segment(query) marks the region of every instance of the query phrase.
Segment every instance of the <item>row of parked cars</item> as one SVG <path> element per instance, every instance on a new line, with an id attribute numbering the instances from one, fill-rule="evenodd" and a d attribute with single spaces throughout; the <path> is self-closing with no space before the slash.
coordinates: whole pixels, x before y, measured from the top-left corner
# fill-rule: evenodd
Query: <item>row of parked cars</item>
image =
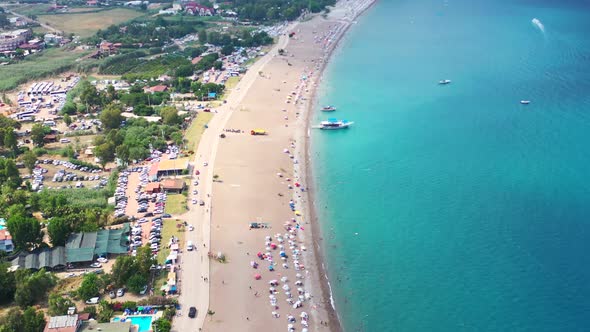
<path id="1" fill-rule="evenodd" d="M 115 199 L 115 204 L 116 204 L 114 213 L 114 217 L 118 218 L 125 216 L 128 199 L 126 192 L 129 179 L 130 172 L 126 170 L 120 173 L 117 180 L 117 184 L 114 195 Z"/>
<path id="2" fill-rule="evenodd" d="M 147 239 L 151 250 L 155 255 L 160 250 L 162 223 L 162 218 L 157 217 L 151 220 L 151 226 L 149 235 Z M 143 229 L 142 224 L 146 223 L 148 222 L 147 218 L 140 218 L 137 222 L 131 229 L 131 234 L 129 239 L 132 250 L 132 255 L 135 256 L 137 247 L 141 247 L 143 244 Z"/>
<path id="3" fill-rule="evenodd" d="M 42 164 L 52 164 L 55 166 L 61 166 L 65 167 L 69 169 L 90 173 L 99 173 L 103 172 L 101 170 L 97 168 L 93 168 L 86 166 L 77 165 L 69 161 L 60 160 L 56 159 L 55 160 L 49 159 L 45 159 L 43 160 L 38 160 L 36 163 L 37 165 Z"/>

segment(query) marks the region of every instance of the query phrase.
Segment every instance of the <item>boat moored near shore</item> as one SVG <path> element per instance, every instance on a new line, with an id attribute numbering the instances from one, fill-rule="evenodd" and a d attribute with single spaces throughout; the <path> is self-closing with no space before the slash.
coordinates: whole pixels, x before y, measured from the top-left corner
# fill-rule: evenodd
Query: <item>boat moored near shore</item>
<path id="1" fill-rule="evenodd" d="M 326 121 L 322 121 L 319 126 L 319 129 L 331 130 L 340 129 L 345 129 L 352 125 L 355 122 L 351 122 L 347 120 L 339 120 L 332 118 Z"/>
<path id="2" fill-rule="evenodd" d="M 451 80 L 447 79 L 443 80 L 441 80 L 439 81 L 439 85 L 446 85 L 451 83 Z"/>
<path id="3" fill-rule="evenodd" d="M 321 111 L 326 112 L 331 112 L 336 110 L 337 109 L 333 106 L 330 105 L 322 107 Z"/>
<path id="4" fill-rule="evenodd" d="M 521 100 L 520 103 L 525 105 L 530 104 L 530 101 L 528 100 Z"/>

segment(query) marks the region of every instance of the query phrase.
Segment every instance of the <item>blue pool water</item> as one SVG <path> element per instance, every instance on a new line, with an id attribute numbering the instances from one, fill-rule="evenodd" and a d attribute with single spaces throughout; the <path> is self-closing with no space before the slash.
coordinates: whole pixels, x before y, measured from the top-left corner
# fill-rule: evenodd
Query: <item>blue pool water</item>
<path id="1" fill-rule="evenodd" d="M 143 332 L 150 331 L 151 329 L 152 317 L 150 316 L 138 316 L 136 317 L 129 317 L 126 319 L 131 320 L 132 325 L 138 325 L 139 327 L 139 332 Z M 116 322 L 120 321 L 120 318 L 114 318 L 113 321 Z"/>

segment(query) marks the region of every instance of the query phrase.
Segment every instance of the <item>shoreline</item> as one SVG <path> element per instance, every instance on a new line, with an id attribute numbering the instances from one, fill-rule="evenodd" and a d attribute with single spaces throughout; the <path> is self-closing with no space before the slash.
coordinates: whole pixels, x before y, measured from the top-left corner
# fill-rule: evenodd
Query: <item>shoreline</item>
<path id="1" fill-rule="evenodd" d="M 353 24 L 355 20 L 365 13 L 376 4 L 377 0 L 368 0 L 364 7 L 351 18 L 335 37 L 335 40 L 323 58 L 309 99 L 305 108 L 306 112 L 304 119 L 304 126 L 300 126 L 303 132 L 301 136 L 304 140 L 301 150 L 297 154 L 302 155 L 304 161 L 302 175 L 307 187 L 307 200 L 304 205 L 303 209 L 307 219 L 311 225 L 311 238 L 310 242 L 313 247 L 313 258 L 316 268 L 315 272 L 317 279 L 321 298 L 325 301 L 329 301 L 329 306 L 327 310 L 328 319 L 333 322 L 330 326 L 330 331 L 333 332 L 343 331 L 341 319 L 336 306 L 330 281 L 331 281 L 328 270 L 327 261 L 322 243 L 324 237 L 316 210 L 316 203 L 315 199 L 318 195 L 315 189 L 315 182 L 313 176 L 313 169 L 311 157 L 311 120 L 314 107 L 318 100 L 318 89 L 324 78 L 325 70 L 333 58 L 334 54 L 341 45 L 342 40 Z"/>
<path id="2" fill-rule="evenodd" d="M 188 259 L 201 267 L 190 270 L 198 286 L 183 290 L 184 303 L 200 293 L 198 323 L 206 331 L 247 330 L 279 330 L 287 326 L 286 317 L 309 314 L 309 331 L 342 331 L 338 315 L 334 308 L 321 243 L 322 237 L 312 201 L 311 166 L 308 154 L 310 115 L 324 70 L 340 41 L 358 16 L 374 4 L 375 0 L 342 0 L 336 4 L 326 18 L 316 14 L 306 21 L 292 23 L 264 59 L 255 63 L 228 96 L 227 103 L 221 106 L 217 115 L 212 119 L 195 156 L 197 164 L 209 161 L 200 176 L 204 180 L 199 192 L 212 194 L 205 199 L 207 210 L 202 212 L 203 241 L 210 253 L 223 252 L 228 258 L 227 264 L 219 263 L 201 253 L 201 265 L 195 255 Z M 271 255 L 270 242 L 286 230 L 290 231 L 289 247 L 295 258 L 279 270 L 266 269 L 267 259 L 257 261 L 256 252 L 264 252 L 265 240 L 267 253 Z M 282 291 L 287 284 L 287 277 L 292 283 L 301 272 L 305 290 L 298 288 L 300 299 L 305 291 L 304 307 L 291 307 L 291 295 Z M 272 279 L 281 279 L 280 292 L 269 292 L 267 282 Z M 247 229 L 249 221 L 267 224 L 269 229 Z M 261 136 L 248 135 L 251 128 L 263 128 L 270 134 Z M 219 140 L 219 134 L 229 129 L 240 129 L 242 134 L 229 133 L 225 138 Z M 280 304 L 268 306 L 267 296 L 276 302 L 274 294 L 280 297 Z M 261 264 L 261 268 L 252 267 L 255 260 Z M 212 181 L 213 173 L 223 181 Z M 282 47 L 287 55 L 277 54 Z M 286 37 L 289 32 L 295 33 L 293 38 Z M 297 263 L 297 255 L 305 265 Z M 295 253 L 294 248 L 300 248 L 301 252 Z M 304 189 L 295 182 L 301 182 Z"/>

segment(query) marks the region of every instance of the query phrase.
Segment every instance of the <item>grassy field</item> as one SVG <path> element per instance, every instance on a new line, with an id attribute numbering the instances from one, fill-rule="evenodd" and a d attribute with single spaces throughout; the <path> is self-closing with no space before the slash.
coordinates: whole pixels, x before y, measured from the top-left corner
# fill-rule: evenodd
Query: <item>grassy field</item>
<path id="1" fill-rule="evenodd" d="M 121 8 L 117 8 L 110 10 L 86 13 L 59 14 L 53 15 L 43 15 L 38 17 L 38 20 L 64 32 L 69 33 L 73 33 L 82 37 L 91 37 L 97 30 L 109 27 L 110 25 L 119 24 L 132 19 L 143 15 L 144 14 L 136 10 Z"/>
<path id="2" fill-rule="evenodd" d="M 178 228 L 176 224 L 183 224 L 184 222 L 180 220 L 176 219 L 165 219 L 162 230 L 162 250 L 158 253 L 157 258 L 158 263 L 164 264 L 166 257 L 170 254 L 170 249 L 165 246 L 173 235 L 179 239 L 179 247 L 184 249 L 184 233 L 189 230 L 184 227 Z"/>
<path id="3" fill-rule="evenodd" d="M 196 151 L 201 137 L 205 129 L 204 126 L 210 121 L 214 113 L 200 112 L 197 116 L 193 121 L 191 125 L 187 130 L 185 136 L 188 141 L 188 150 L 192 151 Z"/>
<path id="4" fill-rule="evenodd" d="M 14 89 L 19 85 L 31 80 L 39 79 L 51 75 L 56 75 L 65 71 L 69 70 L 72 66 L 76 64 L 75 60 L 91 52 L 89 51 L 73 51 L 60 48 L 51 48 L 39 54 L 26 57 L 24 60 L 12 65 L 2 67 L 1 72 L 0 87 L 0 91 L 5 91 Z"/>
<path id="5" fill-rule="evenodd" d="M 47 13 L 48 9 L 52 6 L 49 4 L 42 4 L 38 3 L 40 4 L 24 4 L 11 6 L 7 6 L 6 9 L 9 10 L 13 11 L 19 14 L 27 16 L 33 15 L 37 15 Z"/>
<path id="6" fill-rule="evenodd" d="M 165 212 L 173 215 L 177 214 L 181 214 L 187 211 L 186 204 L 187 206 L 187 197 L 181 194 L 172 194 L 167 196 L 167 198 L 165 208 Z"/>

